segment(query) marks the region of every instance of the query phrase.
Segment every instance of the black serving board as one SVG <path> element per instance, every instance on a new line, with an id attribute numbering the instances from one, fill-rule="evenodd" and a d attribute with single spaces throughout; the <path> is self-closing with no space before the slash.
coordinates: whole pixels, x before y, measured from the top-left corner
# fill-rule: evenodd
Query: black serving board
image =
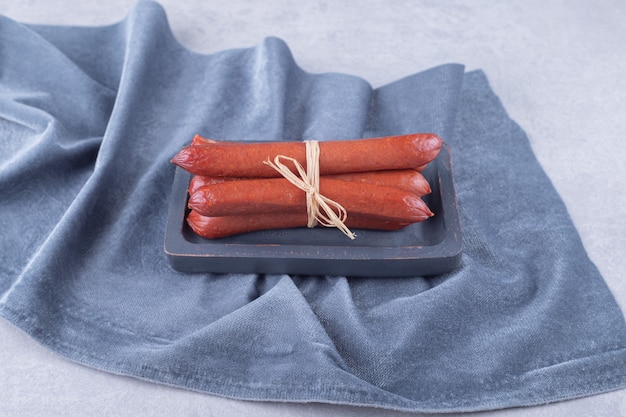
<path id="1" fill-rule="evenodd" d="M 435 216 L 423 222 L 414 224 L 398 231 L 381 231 L 354 229 L 357 237 L 352 241 L 337 229 L 324 227 L 269 230 L 249 233 L 218 239 L 205 239 L 195 234 L 186 223 L 188 188 L 191 175 L 177 166 L 175 173 L 165 233 L 164 250 L 173 268 L 185 272 L 282 274 L 354 276 L 373 277 L 427 276 L 441 274 L 455 269 L 460 263 L 462 245 L 459 215 L 454 185 L 450 150 L 445 143 L 439 155 L 423 172 L 431 185 L 432 193 L 424 198 Z"/>

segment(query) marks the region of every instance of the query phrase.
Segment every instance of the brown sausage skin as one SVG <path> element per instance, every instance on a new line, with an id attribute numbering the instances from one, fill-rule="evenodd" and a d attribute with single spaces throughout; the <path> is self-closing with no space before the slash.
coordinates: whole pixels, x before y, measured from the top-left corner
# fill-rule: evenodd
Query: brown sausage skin
<path id="1" fill-rule="evenodd" d="M 323 178 L 365 183 L 384 186 L 391 187 L 410 192 L 420 197 L 431 193 L 431 189 L 429 184 L 425 177 L 418 171 L 406 169 L 408 170 L 390 170 L 352 173 L 329 175 L 323 176 Z M 203 186 L 221 183 L 228 181 L 240 180 L 243 178 L 221 177 L 210 177 L 198 175 L 193 175 L 188 188 L 190 195 Z"/>
<path id="2" fill-rule="evenodd" d="M 422 196 L 430 194 L 432 191 L 428 182 L 422 174 L 416 170 L 410 169 L 402 170 L 389 170 L 351 173 L 339 174 L 324 176 L 324 178 L 341 180 L 346 181 L 358 182 L 395 188 L 409 192 L 421 197 Z"/>
<path id="3" fill-rule="evenodd" d="M 354 140 L 328 141 L 319 142 L 320 148 L 320 175 L 399 169 L 412 169 L 421 168 L 437 157 L 442 145 L 441 139 L 436 134 L 412 134 L 406 135 Z M 269 159 L 273 160 L 278 154 L 294 158 L 306 167 L 304 142 L 259 142 L 255 143 L 202 141 L 202 137 L 194 139 L 193 144 L 182 149 L 171 161 L 192 174 L 214 177 L 277 177 L 281 174 L 263 162 Z"/>
<path id="4" fill-rule="evenodd" d="M 191 179 L 188 187 L 188 191 L 189 195 L 191 195 L 200 188 L 207 185 L 211 185 L 218 184 L 229 181 L 239 180 L 238 178 L 226 177 L 210 177 L 198 175 L 193 175 Z"/>
<path id="5" fill-rule="evenodd" d="M 276 213 L 234 216 L 211 217 L 203 216 L 194 210 L 187 215 L 187 223 L 196 234 L 206 239 L 216 239 L 244 233 L 263 230 L 305 227 L 307 223 L 307 213 Z M 353 215 L 346 220 L 346 226 L 353 229 L 372 229 L 390 231 L 402 229 L 410 224 L 369 218 L 365 216 Z"/>
<path id="6" fill-rule="evenodd" d="M 202 215 L 211 217 L 222 216 L 263 214 L 279 212 L 291 212 L 306 213 L 306 194 L 284 178 L 256 179 L 232 181 L 201 187 L 189 197 L 188 206 Z M 320 178 L 320 194 L 342 205 L 349 215 L 355 214 L 406 223 L 422 221 L 434 215 L 421 198 L 411 193 L 393 188 L 357 182 L 351 182 Z"/>
<path id="7" fill-rule="evenodd" d="M 191 145 L 190 143 L 191 146 L 198 145 L 203 145 L 213 143 L 217 143 L 217 141 L 211 139 L 205 138 L 200 135 L 196 134 L 192 140 Z"/>

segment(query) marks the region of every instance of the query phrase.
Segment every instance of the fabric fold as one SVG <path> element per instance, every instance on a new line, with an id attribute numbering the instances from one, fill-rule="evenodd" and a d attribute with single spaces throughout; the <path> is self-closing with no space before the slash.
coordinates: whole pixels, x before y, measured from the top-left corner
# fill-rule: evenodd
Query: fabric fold
<path id="1" fill-rule="evenodd" d="M 215 395 L 262 401 L 311 401 L 426 412 L 470 411 L 539 404 L 626 387 L 626 326 L 622 312 L 583 247 L 566 208 L 537 161 L 523 129 L 510 119 L 482 71 L 465 72 L 463 65 L 452 63 L 430 68 L 376 89 L 360 77 L 333 73 L 312 74 L 299 67 L 284 40 L 269 36 L 256 46 L 203 55 L 186 50 L 171 34 L 163 8 L 150 1 L 140 1 L 124 21 L 110 26 L 87 28 L 26 25 L 0 18 L 0 92 L 0 315 L 55 352 L 97 369 Z M 196 134 L 223 140 L 331 140 L 403 134 L 428 131 L 440 135 L 451 149 L 463 229 L 463 259 L 459 269 L 437 277 L 379 278 L 237 274 L 181 273 L 171 269 L 162 247 L 174 169 L 169 159 Z"/>

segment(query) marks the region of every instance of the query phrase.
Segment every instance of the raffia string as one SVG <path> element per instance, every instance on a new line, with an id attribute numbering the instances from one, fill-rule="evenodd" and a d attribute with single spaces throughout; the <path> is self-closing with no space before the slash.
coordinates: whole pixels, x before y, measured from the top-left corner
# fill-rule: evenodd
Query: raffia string
<path id="1" fill-rule="evenodd" d="M 304 141 L 306 148 L 306 172 L 298 161 L 294 158 L 282 155 L 275 156 L 274 161 L 266 160 L 264 163 L 275 169 L 285 178 L 294 185 L 306 193 L 306 202 L 308 219 L 307 227 L 311 228 L 316 226 L 318 223 L 324 226 L 338 228 L 347 236 L 351 239 L 355 239 L 356 235 L 344 224 L 347 218 L 347 211 L 337 202 L 322 195 L 319 191 L 319 184 L 320 180 L 319 169 L 319 161 L 320 149 L 318 141 L 314 140 Z M 283 160 L 291 162 L 294 166 L 298 174 L 294 173 L 289 167 L 282 162 Z"/>

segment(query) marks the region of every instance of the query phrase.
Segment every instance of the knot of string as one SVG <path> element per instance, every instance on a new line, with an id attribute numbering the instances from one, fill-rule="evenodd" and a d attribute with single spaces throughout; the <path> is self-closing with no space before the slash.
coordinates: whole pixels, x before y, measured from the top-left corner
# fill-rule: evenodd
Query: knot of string
<path id="1" fill-rule="evenodd" d="M 319 161 L 320 149 L 318 141 L 314 140 L 305 140 L 306 154 L 306 171 L 296 159 L 283 155 L 276 155 L 272 163 L 269 159 L 263 162 L 275 169 L 286 179 L 291 183 L 306 193 L 307 221 L 307 227 L 312 228 L 319 224 L 328 227 L 335 227 L 339 229 L 352 240 L 357 236 L 344 224 L 347 218 L 347 211 L 337 202 L 322 195 L 319 190 L 320 177 L 319 168 Z M 283 161 L 287 161 L 292 163 L 296 170 L 297 174 L 292 171 Z"/>

